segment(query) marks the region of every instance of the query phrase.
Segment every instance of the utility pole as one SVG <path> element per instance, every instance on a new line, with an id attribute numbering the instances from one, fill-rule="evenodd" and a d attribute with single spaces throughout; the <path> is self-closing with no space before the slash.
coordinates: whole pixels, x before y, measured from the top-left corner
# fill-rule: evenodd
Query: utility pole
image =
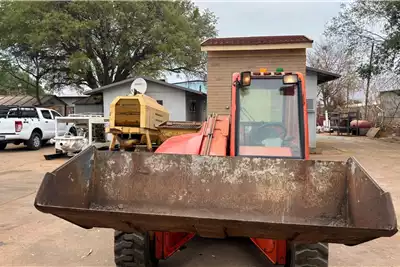
<path id="1" fill-rule="evenodd" d="M 369 92 L 370 82 L 372 74 L 372 63 L 374 48 L 374 43 L 373 41 L 371 48 L 371 50 L 369 62 L 369 67 L 367 79 L 367 84 L 365 98 L 365 118 L 367 121 L 368 117 L 368 102 Z"/>

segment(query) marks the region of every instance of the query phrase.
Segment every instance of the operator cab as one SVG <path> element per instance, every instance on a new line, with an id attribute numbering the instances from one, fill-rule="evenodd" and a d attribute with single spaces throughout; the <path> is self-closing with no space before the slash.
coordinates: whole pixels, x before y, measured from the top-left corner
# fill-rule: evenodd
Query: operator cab
<path id="1" fill-rule="evenodd" d="M 234 118 L 235 118 L 235 155 L 251 156 L 305 158 L 304 143 L 304 132 L 305 126 L 304 122 L 303 95 L 301 81 L 302 77 L 296 74 L 284 74 L 282 71 L 274 73 L 269 73 L 265 71 L 260 73 L 242 72 L 236 79 L 234 92 L 236 101 Z"/>

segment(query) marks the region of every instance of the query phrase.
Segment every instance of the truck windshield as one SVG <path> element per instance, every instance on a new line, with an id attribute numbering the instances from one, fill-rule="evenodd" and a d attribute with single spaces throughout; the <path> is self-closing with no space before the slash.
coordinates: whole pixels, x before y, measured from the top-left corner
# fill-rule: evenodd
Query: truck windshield
<path id="1" fill-rule="evenodd" d="M 299 100 L 299 91 L 297 85 L 284 85 L 282 79 L 252 79 L 251 85 L 247 87 L 239 89 L 237 97 L 237 105 L 238 125 L 237 129 L 238 141 L 237 154 L 242 155 L 248 155 L 272 157 L 290 157 L 297 158 L 302 157 L 300 131 Z"/>

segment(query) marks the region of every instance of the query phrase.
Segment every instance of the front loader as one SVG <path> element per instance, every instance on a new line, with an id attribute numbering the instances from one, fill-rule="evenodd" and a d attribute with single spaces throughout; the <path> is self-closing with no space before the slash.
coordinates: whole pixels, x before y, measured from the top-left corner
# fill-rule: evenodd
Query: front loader
<path id="1" fill-rule="evenodd" d="M 117 266 L 156 266 L 158 261 L 168 258 L 195 235 L 211 238 L 249 237 L 273 264 L 287 267 L 310 266 L 322 267 L 328 265 L 328 243 L 339 243 L 349 245 L 357 245 L 377 238 L 393 236 L 397 231 L 396 218 L 390 194 L 381 189 L 355 158 L 350 158 L 346 162 L 309 160 L 308 127 L 304 76 L 300 73 L 269 72 L 263 70 L 258 73 L 244 72 L 234 74 L 232 78 L 232 103 L 230 116 L 212 114 L 197 132 L 171 137 L 164 141 L 154 153 L 129 151 L 100 151 L 90 147 L 51 173 L 46 174 L 35 199 L 35 205 L 38 210 L 52 214 L 85 228 L 99 227 L 115 229 L 115 261 Z"/>

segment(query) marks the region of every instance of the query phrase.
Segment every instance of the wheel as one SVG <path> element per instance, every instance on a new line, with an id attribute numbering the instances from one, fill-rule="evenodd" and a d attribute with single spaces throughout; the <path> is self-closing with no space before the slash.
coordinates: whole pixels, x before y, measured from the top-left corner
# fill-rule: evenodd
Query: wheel
<path id="1" fill-rule="evenodd" d="M 315 244 L 291 244 L 288 253 L 287 262 L 284 267 L 328 267 L 328 243 L 317 243 Z"/>
<path id="2" fill-rule="evenodd" d="M 41 135 L 37 132 L 33 132 L 31 135 L 30 139 L 27 142 L 27 147 L 32 150 L 37 150 L 41 148 Z"/>
<path id="3" fill-rule="evenodd" d="M 0 143 L 0 150 L 4 150 L 6 148 L 7 144 L 7 143 L 4 142 L 5 143 L 1 142 L 3 143 Z"/>
<path id="4" fill-rule="evenodd" d="M 155 267 L 158 265 L 158 261 L 155 257 L 154 245 L 154 241 L 151 241 L 147 233 L 143 234 L 138 232 L 132 233 L 127 233 L 119 231 L 115 231 L 114 236 L 114 249 L 115 263 L 117 267 Z"/>
<path id="5" fill-rule="evenodd" d="M 77 136 L 77 131 L 75 127 L 71 127 L 69 130 L 69 133 L 74 136 Z"/>

